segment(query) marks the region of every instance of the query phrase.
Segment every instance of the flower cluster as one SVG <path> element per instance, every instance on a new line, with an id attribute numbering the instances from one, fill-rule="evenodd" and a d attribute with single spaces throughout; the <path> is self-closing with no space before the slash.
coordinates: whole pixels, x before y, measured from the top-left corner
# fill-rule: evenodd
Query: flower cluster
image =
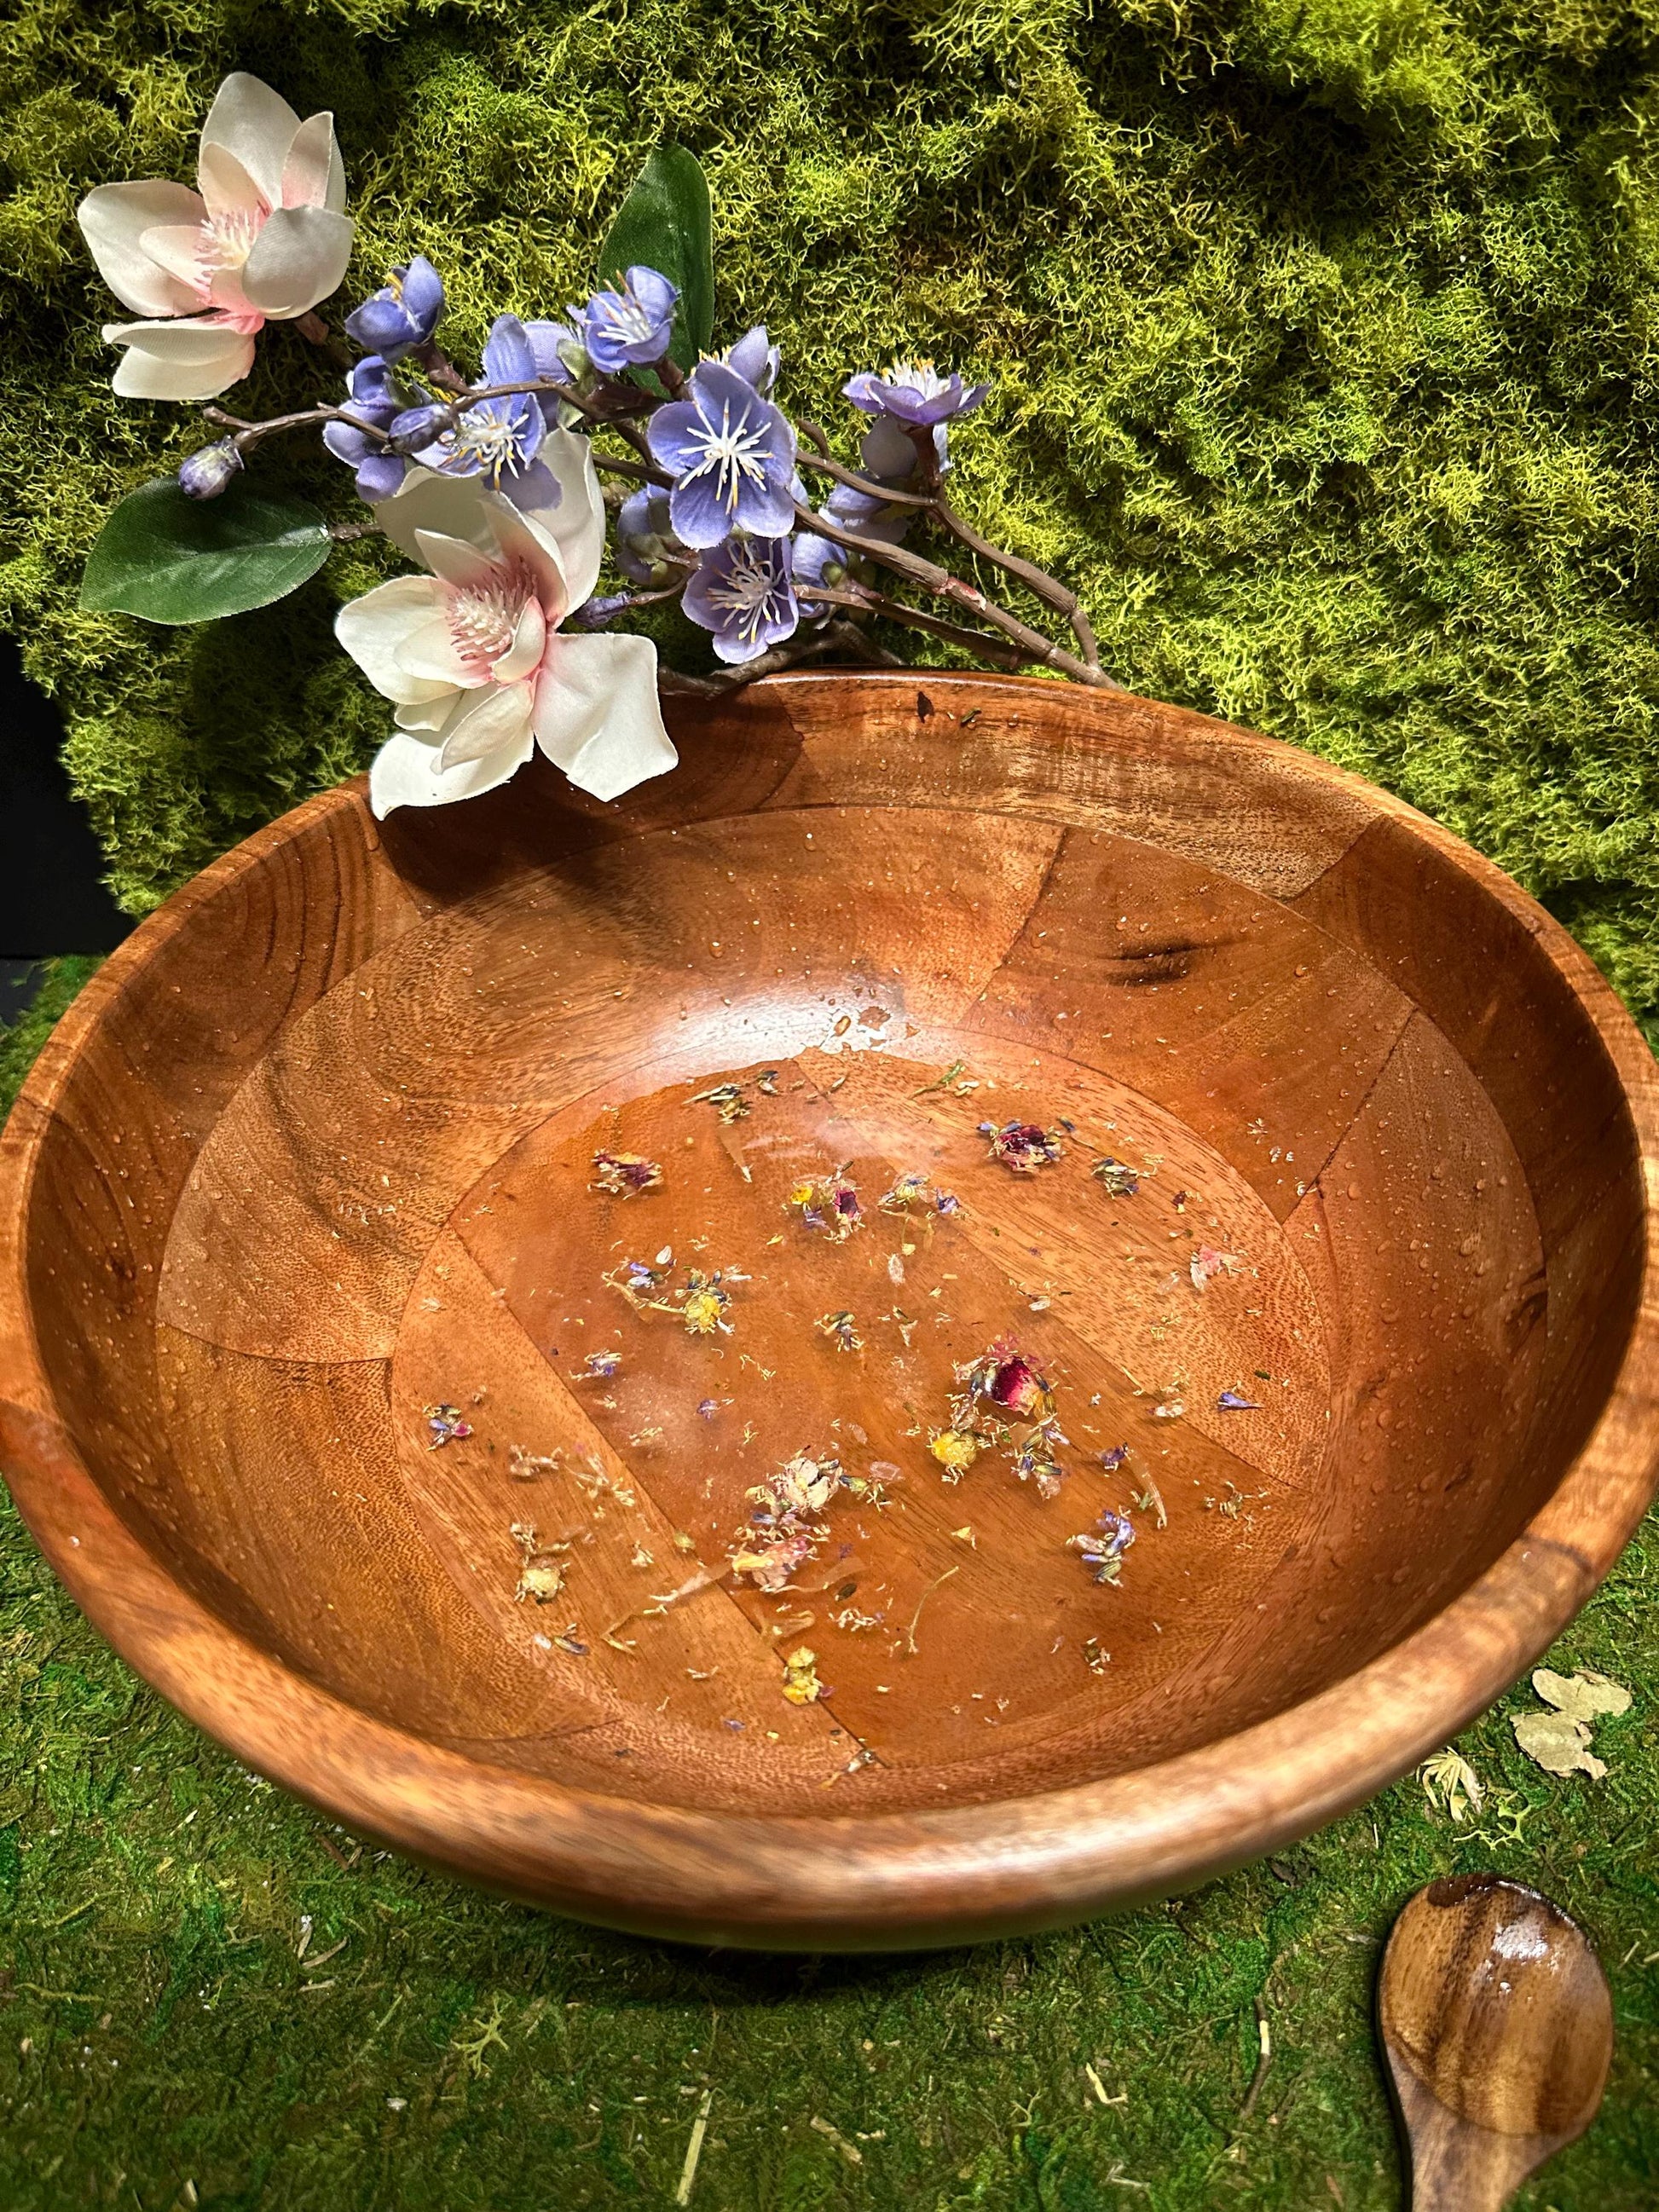
<path id="1" fill-rule="evenodd" d="M 863 1224 L 856 1186 L 848 1179 L 845 1166 L 828 1176 L 803 1180 L 793 1186 L 786 1202 L 787 1208 L 797 1213 L 806 1229 L 826 1235 L 831 1242 L 842 1243 Z"/>
<path id="2" fill-rule="evenodd" d="M 930 1433 L 929 1448 L 948 1481 L 955 1482 L 972 1467 L 981 1450 L 994 1444 L 1007 1450 L 1017 1480 L 1032 1482 L 1045 1499 L 1058 1494 L 1064 1475 L 1054 1447 L 1067 1442 L 1057 1424 L 1054 1390 L 1038 1366 L 1007 1338 L 999 1339 L 980 1358 L 958 1364 L 953 1371 L 959 1388 L 950 1401 L 950 1426 Z"/>
<path id="3" fill-rule="evenodd" d="M 642 179 L 613 235 L 659 241 L 661 253 L 618 269 L 556 319 L 496 313 L 470 373 L 449 352 L 444 277 L 426 253 L 410 252 L 332 329 L 315 311 L 343 283 L 356 236 L 331 116 L 300 117 L 270 87 L 240 72 L 222 85 L 202 131 L 195 189 L 166 181 L 100 185 L 81 204 L 80 223 L 100 273 L 133 318 L 104 331 L 122 353 L 114 388 L 134 398 L 210 402 L 250 373 L 264 324 L 283 319 L 337 357 L 343 378 L 331 399 L 254 423 L 209 406 L 208 418 L 227 430 L 186 459 L 177 480 L 192 502 L 236 495 L 248 457 L 266 437 L 311 424 L 345 469 L 371 520 L 333 526 L 329 536 L 382 534 L 417 566 L 343 609 L 338 640 L 392 708 L 395 727 L 370 776 L 375 812 L 467 799 L 506 781 L 538 749 L 590 796 L 608 801 L 676 764 L 661 710 L 655 643 L 612 625 L 657 600 L 673 599 L 708 635 L 720 676 L 678 678 L 678 688 L 712 691 L 830 649 L 878 658 L 862 625 L 877 617 L 989 652 L 1001 666 L 1032 660 L 1103 686 L 1092 633 L 1070 592 L 975 535 L 945 498 L 951 427 L 982 406 L 990 388 L 912 360 L 854 374 L 841 387 L 860 424 L 857 466 L 837 462 L 816 424 L 798 431 L 775 399 L 781 356 L 763 324 L 711 351 L 713 266 L 694 264 L 687 225 Z M 980 579 L 997 567 L 1072 625 L 1082 659 L 990 598 Z M 967 549 L 981 569 L 969 584 L 904 544 L 922 528 Z M 264 602 L 251 574 L 243 599 L 222 555 L 204 618 Z M 1043 1133 L 1000 1131 L 995 1148 L 1023 1173 L 1041 1162 Z M 611 545 L 597 470 L 623 479 Z M 607 562 L 623 588 L 599 589 Z M 830 479 L 816 507 L 808 477 Z"/>
<path id="4" fill-rule="evenodd" d="M 752 1534 L 734 1547 L 730 1555 L 733 1569 L 772 1595 L 786 1587 L 797 1570 L 815 1553 L 826 1532 L 824 1516 L 834 1496 L 848 1484 L 839 1461 L 831 1456 L 815 1458 L 802 1451 L 748 1494 L 755 1510 L 750 1517 Z"/>

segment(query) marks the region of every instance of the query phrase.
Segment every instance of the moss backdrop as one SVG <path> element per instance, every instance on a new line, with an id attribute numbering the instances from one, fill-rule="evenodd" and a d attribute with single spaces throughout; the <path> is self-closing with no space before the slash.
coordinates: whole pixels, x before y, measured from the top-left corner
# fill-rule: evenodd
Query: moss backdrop
<path id="1" fill-rule="evenodd" d="M 201 441 L 184 410 L 116 401 L 74 205 L 94 182 L 191 173 L 196 129 L 220 76 L 239 66 L 337 116 L 361 235 L 353 295 L 417 248 L 451 281 L 453 337 L 475 344 L 497 308 L 547 312 L 582 287 L 609 212 L 648 145 L 672 130 L 702 153 L 714 181 L 723 334 L 763 316 L 786 346 L 786 399 L 844 426 L 841 375 L 900 350 L 932 354 L 992 379 L 996 397 L 957 441 L 962 500 L 989 528 L 1079 584 L 1125 681 L 1305 744 L 1395 788 L 1501 860 L 1576 929 L 1643 1019 L 1659 1022 L 1657 410 L 1659 406 L 1659 16 L 1608 0 L 9 0 L 0 35 L 1 613 L 67 718 L 70 759 L 125 904 L 141 911 L 249 828 L 367 760 L 385 712 L 329 640 L 331 601 L 362 587 L 376 557 L 353 548 L 289 603 L 197 633 L 78 612 L 78 568 L 108 505 Z M 1608 1782 L 1547 1782 L 1489 1719 L 1468 1747 L 1503 1796 L 1472 1841 L 1407 1784 L 1300 1852 L 1171 1907 L 1040 1943 L 873 1967 L 704 1961 L 536 1920 L 368 1853 L 246 1778 L 139 1689 L 57 1592 L 11 1520 L 0 1529 L 0 2197 L 25 2212 L 103 2203 L 510 2211 L 670 2201 L 703 2081 L 717 2092 L 697 2205 L 1365 2206 L 1395 2203 L 1394 2161 L 1365 2009 L 1376 1942 L 1411 1886 L 1449 1866 L 1494 1862 L 1552 1890 L 1596 1929 L 1613 1971 L 1622 2039 L 1604 2122 L 1522 2201 L 1626 2212 L 1652 2202 L 1659 2009 L 1651 1546 L 1636 1550 L 1559 1654 L 1630 1682 L 1636 1711 L 1606 1729 Z M 250 410 L 269 412 L 323 388 L 302 341 L 283 328 L 264 339 Z M 347 472 L 295 452 L 274 467 L 348 515 Z M 1279 2054 L 1242 2132 L 1261 1996 Z M 68 969 L 3 1057 L 11 1079 L 77 978 Z"/>

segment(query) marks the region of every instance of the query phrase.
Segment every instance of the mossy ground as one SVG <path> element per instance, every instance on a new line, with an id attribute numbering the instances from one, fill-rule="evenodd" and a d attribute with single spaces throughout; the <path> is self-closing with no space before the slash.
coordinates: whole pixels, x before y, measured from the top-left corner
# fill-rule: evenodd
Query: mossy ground
<path id="1" fill-rule="evenodd" d="M 190 173 L 194 131 L 219 76 L 240 66 L 337 115 L 362 234 L 355 289 L 417 248 L 445 269 L 463 350 L 499 307 L 546 312 L 583 287 L 607 213 L 649 143 L 672 129 L 703 154 L 714 188 L 723 337 L 763 315 L 786 347 L 787 400 L 842 428 L 840 376 L 899 350 L 936 355 L 994 379 L 996 397 L 957 442 L 963 503 L 1085 590 L 1112 667 L 1136 688 L 1267 728 L 1384 781 L 1487 850 L 1562 915 L 1659 1035 L 1659 11 L 1644 0 L 12 0 L 0 38 L 0 341 L 9 433 L 0 447 L 0 612 L 66 714 L 71 774 L 93 809 L 120 897 L 141 911 L 248 828 L 362 763 L 385 713 L 331 643 L 327 614 L 375 570 L 355 548 L 291 602 L 204 632 L 163 632 L 76 610 L 78 567 L 109 503 L 201 440 L 184 412 L 115 401 L 73 206 L 95 181 Z M 1498 1715 L 1465 1740 L 1494 1797 L 1478 1834 L 1455 1829 L 1408 1782 L 1286 1858 L 1173 1905 L 1036 1942 L 901 1961 L 795 1963 L 677 1954 L 507 1909 L 354 1844 L 237 1770 L 143 1692 L 74 1613 L 9 1520 L 0 1534 L 0 1881 L 10 1950 L 0 1992 L 0 2202 L 28 2212 L 106 2203 L 514 2212 L 670 2200 L 702 2085 L 716 2092 L 695 2203 L 710 2206 L 1384 2207 L 1398 2187 L 1368 2014 L 1377 1940 L 1412 1887 L 1447 1869 L 1492 1863 L 1549 1890 L 1595 1931 L 1612 1972 L 1621 2033 L 1603 2120 L 1522 2202 L 1622 2212 L 1655 2201 L 1659 1970 L 1659 1633 L 1648 1598 L 1659 1537 L 1636 1547 L 1558 1653 L 1631 1684 L 1635 1711 L 1601 1729 L 1607 1782 L 1552 1782 L 1521 1760 Z M 248 407 L 266 413 L 326 387 L 300 339 L 268 333 Z M 349 514 L 345 472 L 296 452 L 270 467 Z M 1273 2072 L 1237 2144 L 1261 1996 L 1276 2037 Z M 11 1080 L 77 977 L 64 969 L 4 1054 Z"/>

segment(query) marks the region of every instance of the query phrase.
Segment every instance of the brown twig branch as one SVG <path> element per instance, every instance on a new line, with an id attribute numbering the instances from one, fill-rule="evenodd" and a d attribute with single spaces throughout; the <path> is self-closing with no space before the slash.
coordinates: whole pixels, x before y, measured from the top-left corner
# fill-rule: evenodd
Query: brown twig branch
<path id="1" fill-rule="evenodd" d="M 833 623 L 823 632 L 796 636 L 747 662 L 709 677 L 693 677 L 667 669 L 659 672 L 659 688 L 664 693 L 712 698 L 724 697 L 763 678 L 838 651 L 851 651 L 861 658 L 892 666 L 905 665 L 869 640 L 850 623 Z"/>
<path id="2" fill-rule="evenodd" d="M 992 545 L 957 514 L 940 493 L 933 502 L 933 510 L 941 526 L 978 556 L 1021 581 L 1036 597 L 1066 617 L 1077 638 L 1085 661 L 1091 667 L 1099 667 L 1098 645 L 1092 627 L 1075 593 L 1048 574 L 1022 557 Z"/>
<path id="3" fill-rule="evenodd" d="M 936 504 L 936 495 L 894 489 L 860 475 L 834 459 L 825 431 L 816 422 L 802 417 L 797 425 L 817 450 L 811 453 L 797 453 L 799 465 L 822 471 L 846 487 L 887 503 L 931 508 Z"/>
<path id="4" fill-rule="evenodd" d="M 889 596 L 854 585 L 848 588 L 807 586 L 799 594 L 804 601 L 851 608 L 878 616 L 970 650 L 994 665 L 1012 670 L 1029 664 L 1030 655 L 1000 639 L 909 607 Z"/>
<path id="5" fill-rule="evenodd" d="M 992 600 L 977 587 L 915 553 L 847 530 L 797 502 L 796 517 L 804 527 L 897 574 L 931 596 L 959 607 L 1000 632 L 1021 648 L 1024 658 L 1033 664 L 1054 668 L 1092 688 L 1120 690 L 1123 688 L 1098 668 L 1076 657 Z"/>

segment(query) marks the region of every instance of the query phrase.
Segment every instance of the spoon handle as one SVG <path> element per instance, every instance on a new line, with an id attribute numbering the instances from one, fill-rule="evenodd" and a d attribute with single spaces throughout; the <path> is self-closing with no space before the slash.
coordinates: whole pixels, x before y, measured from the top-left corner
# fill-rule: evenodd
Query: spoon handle
<path id="1" fill-rule="evenodd" d="M 1396 2084 L 1411 2144 L 1412 2212 L 1501 2212 L 1522 2182 L 1559 2144 L 1560 2137 L 1501 2135 L 1452 2114 L 1403 2068 L 1395 2068 Z"/>

